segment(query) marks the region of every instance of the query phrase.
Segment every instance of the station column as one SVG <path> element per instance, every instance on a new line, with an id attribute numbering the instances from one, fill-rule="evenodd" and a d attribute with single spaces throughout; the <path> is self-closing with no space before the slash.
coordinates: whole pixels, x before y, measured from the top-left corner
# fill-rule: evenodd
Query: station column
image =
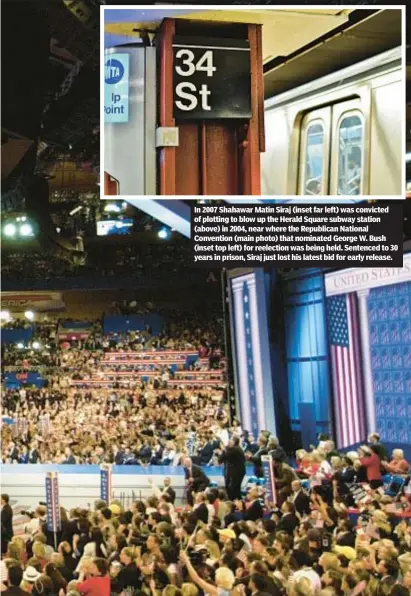
<path id="1" fill-rule="evenodd" d="M 157 45 L 158 59 L 158 125 L 157 154 L 158 194 L 163 195 L 261 195 L 260 166 L 260 153 L 264 151 L 264 103 L 261 25 L 247 24 L 193 21 L 181 19 L 165 19 L 161 26 Z"/>

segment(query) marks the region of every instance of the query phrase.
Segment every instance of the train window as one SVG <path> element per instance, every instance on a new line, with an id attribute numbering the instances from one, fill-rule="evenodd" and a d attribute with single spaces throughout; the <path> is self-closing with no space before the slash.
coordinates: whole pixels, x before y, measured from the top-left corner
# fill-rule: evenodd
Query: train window
<path id="1" fill-rule="evenodd" d="M 324 158 L 324 141 L 325 135 L 323 122 L 319 120 L 314 120 L 309 125 L 306 131 L 305 156 L 304 187 L 304 194 L 309 195 L 316 195 L 321 194 L 323 186 Z"/>
<path id="2" fill-rule="evenodd" d="M 338 180 L 337 195 L 359 195 L 361 192 L 363 144 L 363 123 L 361 117 L 357 114 L 352 112 L 343 116 L 338 127 Z"/>

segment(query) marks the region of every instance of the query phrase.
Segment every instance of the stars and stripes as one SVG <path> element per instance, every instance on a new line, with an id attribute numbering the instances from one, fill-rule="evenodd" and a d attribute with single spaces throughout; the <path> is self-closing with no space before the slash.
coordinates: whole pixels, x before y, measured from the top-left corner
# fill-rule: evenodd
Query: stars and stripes
<path id="1" fill-rule="evenodd" d="M 336 435 L 338 447 L 344 448 L 362 441 L 366 438 L 364 398 L 360 344 L 360 333 L 358 316 L 357 297 L 355 293 L 329 297 L 327 300 L 328 320 L 334 392 L 334 405 L 336 420 Z"/>
<path id="2" fill-rule="evenodd" d="M 109 506 L 110 506 L 112 494 L 112 472 L 111 465 L 103 465 L 100 469 L 100 498 Z"/>
<path id="3" fill-rule="evenodd" d="M 47 512 L 47 529 L 51 532 L 55 533 L 61 530 L 60 504 L 59 501 L 59 491 L 58 476 L 57 472 L 47 473 L 46 480 L 46 490 Z"/>
<path id="4" fill-rule="evenodd" d="M 277 503 L 276 487 L 275 482 L 274 467 L 272 457 L 264 454 L 261 458 L 264 476 L 266 483 L 266 497 L 269 502 L 275 504 Z"/>
<path id="5" fill-rule="evenodd" d="M 252 427 L 250 429 L 253 435 L 257 436 L 259 430 L 258 425 L 257 407 L 256 398 L 256 388 L 254 372 L 254 361 L 251 337 L 251 329 L 250 302 L 249 290 L 247 282 L 243 282 L 243 299 L 244 307 L 243 305 L 244 326 L 246 337 L 246 351 L 247 373 L 248 385 L 250 398 L 251 420 Z"/>
<path id="6" fill-rule="evenodd" d="M 45 437 L 50 433 L 51 427 L 50 419 L 50 415 L 51 414 L 47 413 L 40 416 L 38 426 L 39 433 L 44 437 Z"/>

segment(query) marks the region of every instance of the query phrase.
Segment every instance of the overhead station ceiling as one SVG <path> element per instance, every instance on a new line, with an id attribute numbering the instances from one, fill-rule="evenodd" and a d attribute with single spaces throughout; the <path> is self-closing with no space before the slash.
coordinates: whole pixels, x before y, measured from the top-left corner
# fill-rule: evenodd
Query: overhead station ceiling
<path id="1" fill-rule="evenodd" d="M 144 29 L 157 30 L 164 18 L 169 17 L 197 21 L 231 22 L 240 23 L 254 23 L 263 25 L 263 61 L 267 62 L 279 56 L 285 56 L 293 52 L 348 21 L 349 15 L 354 10 L 337 8 L 329 9 L 283 9 L 279 10 L 274 9 L 197 10 L 168 9 L 136 10 L 129 9 L 125 10 L 114 9 L 106 11 L 105 24 L 105 46 L 130 42 L 138 36 L 136 29 Z"/>
<path id="2" fill-rule="evenodd" d="M 265 95 L 267 98 L 292 89 L 306 83 L 386 51 L 400 46 L 402 41 L 402 10 L 364 10 L 357 12 L 356 17 L 344 25 L 318 38 L 307 47 L 303 47 L 281 59 L 273 60 L 266 64 L 264 70 Z"/>

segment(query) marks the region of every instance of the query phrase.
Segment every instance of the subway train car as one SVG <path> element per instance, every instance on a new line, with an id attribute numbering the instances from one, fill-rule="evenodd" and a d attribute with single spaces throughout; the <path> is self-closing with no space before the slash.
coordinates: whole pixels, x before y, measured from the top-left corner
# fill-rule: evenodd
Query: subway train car
<path id="1" fill-rule="evenodd" d="M 401 48 L 396 48 L 275 96 L 265 101 L 266 152 L 262 156 L 262 194 L 280 196 L 287 195 L 379 195 L 386 196 L 401 195 L 403 182 L 404 140 L 404 76 Z"/>

